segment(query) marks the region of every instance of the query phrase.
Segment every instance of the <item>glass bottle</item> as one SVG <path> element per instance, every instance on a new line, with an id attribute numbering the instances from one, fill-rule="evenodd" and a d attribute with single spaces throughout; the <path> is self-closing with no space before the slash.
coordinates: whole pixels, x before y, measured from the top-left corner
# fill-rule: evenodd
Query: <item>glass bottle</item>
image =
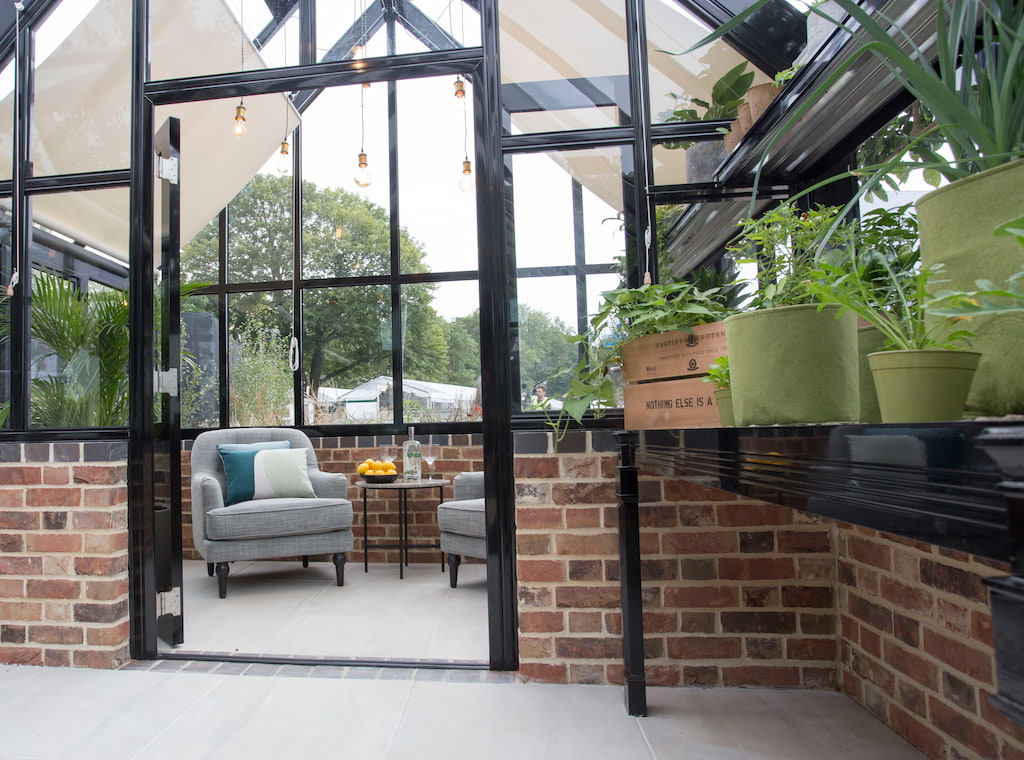
<path id="1" fill-rule="evenodd" d="M 409 430 L 408 440 L 403 444 L 403 479 L 407 481 L 419 481 L 421 477 L 422 460 L 421 455 L 421 444 L 414 437 L 414 427 L 410 427 Z"/>

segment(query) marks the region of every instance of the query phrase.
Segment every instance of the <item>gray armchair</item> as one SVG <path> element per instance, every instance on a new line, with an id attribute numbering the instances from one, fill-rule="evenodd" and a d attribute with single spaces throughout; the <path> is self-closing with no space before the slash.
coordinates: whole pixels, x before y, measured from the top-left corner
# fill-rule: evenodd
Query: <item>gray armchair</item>
<path id="1" fill-rule="evenodd" d="M 345 553 L 353 548 L 352 520 L 353 514 L 352 504 L 347 498 L 347 478 L 343 475 L 319 471 L 315 452 L 308 437 L 298 430 L 279 428 L 238 428 L 204 432 L 195 439 L 191 453 L 192 524 L 195 547 L 207 562 L 209 575 L 217 574 L 219 597 L 225 599 L 230 561 L 257 560 L 297 556 L 302 558 L 303 566 L 307 568 L 309 555 L 331 554 L 336 570 L 337 586 L 344 586 Z M 222 443 L 243 444 L 290 440 L 292 449 L 306 448 L 306 470 L 316 498 L 277 497 L 249 500 L 225 506 L 226 477 L 217 445 Z"/>
<path id="2" fill-rule="evenodd" d="M 486 527 L 483 471 L 457 474 L 453 482 L 453 499 L 438 506 L 438 524 L 440 532 L 440 548 L 448 557 L 450 588 L 457 588 L 458 569 L 463 555 L 477 558 L 486 559 Z"/>

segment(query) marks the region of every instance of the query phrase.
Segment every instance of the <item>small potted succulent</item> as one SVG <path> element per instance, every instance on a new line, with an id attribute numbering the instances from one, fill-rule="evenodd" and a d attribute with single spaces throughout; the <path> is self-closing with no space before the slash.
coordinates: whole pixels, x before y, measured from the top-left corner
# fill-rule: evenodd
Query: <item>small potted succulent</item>
<path id="1" fill-rule="evenodd" d="M 728 356 L 721 356 L 710 364 L 704 382 L 712 383 L 715 387 L 715 399 L 719 412 L 722 427 L 730 427 L 735 425 L 731 393 L 731 385 Z"/>

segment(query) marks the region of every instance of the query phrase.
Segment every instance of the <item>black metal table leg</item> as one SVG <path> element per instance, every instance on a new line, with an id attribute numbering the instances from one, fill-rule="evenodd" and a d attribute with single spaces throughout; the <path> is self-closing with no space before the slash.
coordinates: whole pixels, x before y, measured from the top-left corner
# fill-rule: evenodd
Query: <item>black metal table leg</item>
<path id="1" fill-rule="evenodd" d="M 369 546 L 367 518 L 367 489 L 363 489 L 363 543 L 364 565 L 364 573 L 368 573 L 368 558 Z"/>

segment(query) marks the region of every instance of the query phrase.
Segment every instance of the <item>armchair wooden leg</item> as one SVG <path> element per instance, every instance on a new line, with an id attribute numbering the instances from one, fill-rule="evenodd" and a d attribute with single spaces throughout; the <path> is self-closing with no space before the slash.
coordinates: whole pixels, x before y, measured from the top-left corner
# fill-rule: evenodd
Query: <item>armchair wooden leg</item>
<path id="1" fill-rule="evenodd" d="M 308 555 L 303 555 L 301 559 L 303 568 L 308 568 L 309 566 L 309 559 Z"/>
<path id="2" fill-rule="evenodd" d="M 448 553 L 448 562 L 450 573 L 449 578 L 450 584 L 450 588 L 456 588 L 457 586 L 458 568 L 461 563 L 461 555 Z"/>
<path id="3" fill-rule="evenodd" d="M 216 573 L 218 580 L 218 586 L 219 596 L 221 599 L 226 598 L 227 585 L 227 581 L 229 573 L 229 564 L 225 562 L 216 563 Z"/>
<path id="4" fill-rule="evenodd" d="M 335 553 L 332 557 L 336 570 L 337 586 L 344 586 L 344 569 L 346 561 L 346 553 Z"/>
<path id="5" fill-rule="evenodd" d="M 214 563 L 206 563 L 207 565 L 208 576 L 213 578 L 214 574 Z"/>

